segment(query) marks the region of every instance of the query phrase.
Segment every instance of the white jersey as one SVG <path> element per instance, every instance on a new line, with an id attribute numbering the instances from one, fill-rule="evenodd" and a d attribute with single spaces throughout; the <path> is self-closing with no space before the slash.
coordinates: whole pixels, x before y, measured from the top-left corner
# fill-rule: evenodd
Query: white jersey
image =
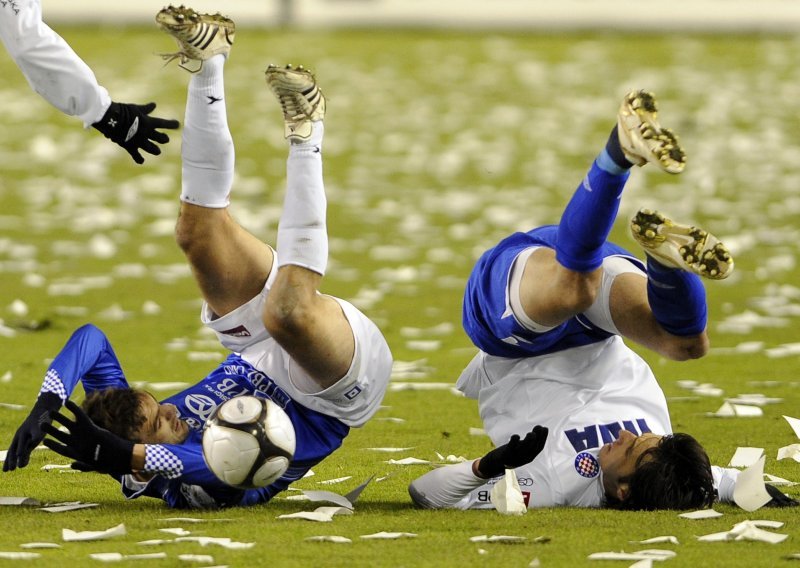
<path id="1" fill-rule="evenodd" d="M 478 399 L 480 414 L 487 432 L 495 445 L 503 445 L 514 433 L 523 436 L 539 423 L 550 430 L 543 452 L 532 462 L 515 470 L 528 508 L 558 506 L 600 507 L 604 498 L 597 453 L 605 443 L 614 441 L 622 429 L 638 434 L 651 432 L 662 435 L 672 433 L 666 399 L 649 366 L 616 335 L 603 341 L 536 357 L 510 359 L 478 353 L 459 378 L 458 388 L 469 397 Z M 490 506 L 488 487 L 471 492 L 457 508 Z"/>
<path id="2" fill-rule="evenodd" d="M 64 40 L 42 21 L 41 0 L 6 0 L 0 3 L 0 39 L 32 88 L 54 106 L 66 114 L 80 118 L 87 127 L 101 119 L 112 102 L 107 90 L 99 85 L 92 71 L 75 53 Z"/>

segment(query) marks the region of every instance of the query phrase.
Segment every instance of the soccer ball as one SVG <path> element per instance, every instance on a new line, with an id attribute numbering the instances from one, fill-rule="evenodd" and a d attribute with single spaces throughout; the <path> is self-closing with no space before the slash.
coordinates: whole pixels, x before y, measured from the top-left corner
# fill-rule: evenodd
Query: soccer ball
<path id="1" fill-rule="evenodd" d="M 224 402 L 215 409 L 206 422 L 202 438 L 203 455 L 210 470 L 223 482 L 234 487 L 245 489 L 264 487 L 278 479 L 288 468 L 294 454 L 296 442 L 294 428 L 286 412 L 271 400 L 249 396 L 240 396 Z"/>

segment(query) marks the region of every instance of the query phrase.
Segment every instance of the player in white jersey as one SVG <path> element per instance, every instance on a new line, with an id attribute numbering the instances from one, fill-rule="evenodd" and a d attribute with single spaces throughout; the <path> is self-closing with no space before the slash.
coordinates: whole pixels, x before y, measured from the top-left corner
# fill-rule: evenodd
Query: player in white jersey
<path id="1" fill-rule="evenodd" d="M 227 212 L 234 171 L 234 146 L 227 124 L 223 69 L 234 39 L 235 24 L 228 18 L 170 6 L 157 13 L 156 23 L 178 41 L 181 66 L 194 71 L 189 81 L 182 150 L 182 194 L 175 238 L 188 259 L 205 301 L 200 318 L 233 354 L 203 380 L 159 404 L 150 394 L 129 388 L 110 344 L 98 329 L 88 325 L 76 332 L 50 367 L 34 411 L 16 433 L 4 469 L 26 466 L 31 449 L 48 433 L 45 445 L 77 461 L 77 468 L 110 473 L 119 478 L 128 497 L 144 495 L 160 498 L 175 507 L 243 505 L 265 502 L 339 447 L 350 428 L 363 425 L 378 409 L 391 375 L 392 353 L 377 327 L 349 302 L 317 292 L 327 266 L 328 248 L 322 154 L 326 101 L 312 74 L 303 68 L 269 66 L 265 81 L 282 106 L 289 148 L 286 195 L 278 229 L 276 251 L 238 225 Z M 201 441 L 203 424 L 217 405 L 240 394 L 267 397 L 286 410 L 295 429 L 297 448 L 288 472 L 272 485 L 256 490 L 238 491 L 216 480 L 202 459 Z M 49 412 L 63 403 L 76 415 L 75 421 L 57 413 L 54 418 L 69 430 L 59 433 L 49 422 Z M 79 380 L 90 394 L 84 403 L 86 413 L 68 399 Z"/>
<path id="2" fill-rule="evenodd" d="M 162 153 L 158 145 L 167 143 L 170 139 L 160 129 L 176 129 L 179 125 L 178 120 L 168 120 L 150 116 L 156 104 L 139 105 L 112 101 L 107 90 L 100 85 L 91 70 L 59 35 L 42 21 L 41 0 L 1 0 L 0 5 L 0 39 L 34 90 L 60 111 L 81 120 L 87 128 L 92 126 L 126 150 L 137 164 L 145 162 L 140 150 L 155 155 Z"/>
<path id="3" fill-rule="evenodd" d="M 528 507 L 573 506 L 636 509 L 684 509 L 710 506 L 716 497 L 731 501 L 737 471 L 712 468 L 702 446 L 688 434 L 673 434 L 666 399 L 648 365 L 622 342 L 624 336 L 676 361 L 704 356 L 707 350 L 705 291 L 699 277 L 722 279 L 730 273 L 734 264 L 725 246 L 704 230 L 675 223 L 658 213 L 641 209 L 631 221 L 633 236 L 646 250 L 646 267 L 629 252 L 607 241 L 631 167 L 651 163 L 669 173 L 681 173 L 686 159 L 674 133 L 660 126 L 653 94 L 637 90 L 625 96 L 609 140 L 569 202 L 559 224 L 509 236 L 479 259 L 465 289 L 463 326 L 480 351 L 459 377 L 458 389 L 477 401 L 485 429 L 497 448 L 478 460 L 436 469 L 413 481 L 408 490 L 416 504 L 430 508 L 491 508 L 490 488 L 507 469 L 514 469 Z"/>

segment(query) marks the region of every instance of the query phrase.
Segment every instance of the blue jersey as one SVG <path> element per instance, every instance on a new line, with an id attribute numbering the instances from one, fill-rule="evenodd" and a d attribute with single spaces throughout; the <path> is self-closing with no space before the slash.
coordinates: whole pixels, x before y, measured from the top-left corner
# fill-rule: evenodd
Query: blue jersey
<path id="1" fill-rule="evenodd" d="M 542 355 L 605 340 L 613 334 L 598 327 L 580 314 L 543 333 L 536 333 L 521 325 L 512 314 L 508 294 L 508 287 L 511 269 L 516 258 L 521 252 L 531 247 L 542 246 L 554 249 L 557 240 L 558 226 L 542 226 L 525 233 L 514 233 L 483 254 L 476 264 L 467 282 L 463 303 L 462 322 L 467 334 L 478 348 L 491 355 L 510 358 L 516 358 Z M 606 242 L 602 249 L 603 257 L 614 256 L 623 256 L 644 270 L 644 266 L 626 250 L 612 243 Z"/>
<path id="2" fill-rule="evenodd" d="M 349 431 L 349 427 L 338 419 L 307 408 L 297 403 L 269 377 L 236 354 L 232 354 L 200 382 L 162 401 L 176 405 L 181 418 L 191 427 L 186 440 L 180 444 L 147 444 L 145 471 L 156 475 L 146 484 L 134 482 L 126 475 L 122 480 L 124 493 L 131 498 L 143 495 L 160 498 L 173 507 L 215 507 L 266 502 L 338 448 Z M 285 410 L 295 428 L 296 452 L 287 472 L 275 482 L 264 488 L 245 490 L 233 488 L 219 481 L 208 468 L 202 454 L 202 428 L 213 410 L 224 401 L 244 394 L 271 399 Z M 128 384 L 113 349 L 102 331 L 91 324 L 77 330 L 51 364 L 42 387 L 42 392 L 56 392 L 65 401 L 81 380 L 87 394 L 96 390 L 110 388 L 127 388 Z"/>

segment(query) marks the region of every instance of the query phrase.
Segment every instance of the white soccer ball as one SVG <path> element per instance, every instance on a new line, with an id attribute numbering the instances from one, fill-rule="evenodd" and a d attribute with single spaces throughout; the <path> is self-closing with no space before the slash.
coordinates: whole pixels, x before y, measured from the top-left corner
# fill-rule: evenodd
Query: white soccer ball
<path id="1" fill-rule="evenodd" d="M 287 413 L 271 400 L 249 396 L 241 396 L 226 401 L 217 407 L 206 422 L 203 433 L 202 444 L 204 458 L 210 470 L 223 482 L 234 487 L 245 489 L 264 487 L 277 480 L 288 468 L 294 454 L 296 443 L 294 428 Z"/>

